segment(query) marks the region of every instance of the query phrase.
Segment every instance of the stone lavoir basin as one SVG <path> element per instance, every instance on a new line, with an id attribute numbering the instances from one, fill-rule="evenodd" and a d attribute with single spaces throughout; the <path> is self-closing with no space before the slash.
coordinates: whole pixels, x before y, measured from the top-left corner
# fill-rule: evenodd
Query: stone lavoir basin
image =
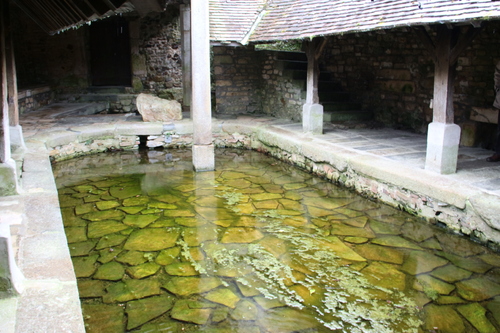
<path id="1" fill-rule="evenodd" d="M 332 332 L 500 332 L 500 255 L 467 239 L 428 224 L 417 218 L 382 204 L 368 200 L 282 162 L 256 152 L 236 150 L 216 150 L 216 172 L 193 173 L 190 150 L 113 153 L 78 158 L 53 165 L 68 242 L 77 277 L 85 325 L 88 332 Z"/>

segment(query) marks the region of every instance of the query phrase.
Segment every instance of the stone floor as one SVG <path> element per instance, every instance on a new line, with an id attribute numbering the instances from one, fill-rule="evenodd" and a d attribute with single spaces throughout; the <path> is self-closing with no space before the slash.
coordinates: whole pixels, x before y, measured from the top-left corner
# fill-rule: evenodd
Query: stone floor
<path id="1" fill-rule="evenodd" d="M 35 143 L 31 139 L 48 136 L 56 132 L 74 133 L 74 128 L 91 133 L 93 129 L 106 125 L 124 126 L 131 130 L 144 126 L 141 118 L 132 114 L 110 115 L 82 115 L 81 105 L 69 104 L 58 104 L 21 116 L 21 123 L 28 150 L 22 153 L 14 153 L 15 158 L 24 158 L 20 195 L 0 198 L 0 224 L 7 219 L 23 221 L 12 226 L 14 250 L 17 254 L 19 267 L 24 276 L 22 293 L 17 297 L 0 300 L 0 332 L 84 332 L 76 286 L 57 201 L 57 194 L 45 145 Z M 425 161 L 426 136 L 392 129 L 347 129 L 327 124 L 323 135 L 314 137 L 314 141 L 319 143 L 318 147 L 336 147 L 350 152 L 351 156 L 382 158 L 389 162 L 391 168 L 404 169 L 408 177 L 413 176 L 411 170 L 423 170 Z M 433 179 L 427 186 L 438 180 L 441 186 L 448 184 L 463 184 L 479 193 L 497 196 L 500 204 L 500 163 L 489 163 L 484 160 L 493 152 L 483 149 L 461 147 L 459 153 L 458 172 L 452 175 L 433 175 Z M 241 121 L 243 126 L 253 121 L 265 123 L 291 136 L 302 132 L 301 124 L 266 118 L 244 117 L 233 121 Z M 225 121 L 219 118 L 218 123 Z M 182 122 L 189 123 L 189 119 Z M 17 312 L 13 310 L 17 305 Z"/>
<path id="2" fill-rule="evenodd" d="M 400 163 L 413 168 L 424 169 L 426 150 L 426 136 L 421 134 L 387 128 L 365 129 L 347 129 L 331 124 L 325 124 L 324 135 L 320 138 L 314 137 L 360 153 L 383 157 L 395 162 L 395 167 Z M 81 103 L 66 104 L 60 103 L 22 116 L 21 122 L 25 139 L 45 131 L 52 131 L 64 129 L 76 125 L 86 125 L 104 123 L 142 123 L 141 118 L 131 114 L 113 115 L 97 115 L 79 116 L 84 113 Z M 442 177 L 465 183 L 493 194 L 500 195 L 500 163 L 492 163 L 486 162 L 486 158 L 491 155 L 492 151 L 480 148 L 468 147 L 460 147 L 459 151 L 457 173 Z M 302 131 L 302 125 L 295 123 L 276 124 L 275 126 L 295 133 Z"/>

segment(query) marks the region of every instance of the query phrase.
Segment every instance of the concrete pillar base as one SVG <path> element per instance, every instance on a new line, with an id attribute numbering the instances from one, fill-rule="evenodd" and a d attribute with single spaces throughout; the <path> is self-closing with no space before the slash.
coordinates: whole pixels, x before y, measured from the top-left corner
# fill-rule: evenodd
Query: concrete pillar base
<path id="1" fill-rule="evenodd" d="M 18 189 L 16 167 L 15 160 L 10 159 L 5 163 L 0 163 L 0 196 L 7 196 L 14 195 L 18 194 Z"/>
<path id="2" fill-rule="evenodd" d="M 200 171 L 211 171 L 215 170 L 214 144 L 208 145 L 193 145 L 192 149 L 193 159 L 193 164 L 195 171 L 199 172 Z"/>
<path id="3" fill-rule="evenodd" d="M 428 125 L 427 150 L 425 169 L 442 174 L 450 174 L 455 173 L 457 168 L 458 152 L 461 130 L 459 126 L 455 124 L 448 124 L 437 122 L 433 122 Z"/>
<path id="4" fill-rule="evenodd" d="M 10 142 L 12 151 L 15 151 L 16 149 L 20 149 L 24 151 L 27 150 L 24 140 L 22 129 L 23 128 L 19 125 L 15 126 L 10 126 Z"/>
<path id="5" fill-rule="evenodd" d="M 0 282 L 6 290 L 0 289 L 0 294 L 4 292 L 11 295 L 22 293 L 24 277 L 18 267 L 15 261 L 14 254 L 11 244 L 10 223 L 6 223 L 5 221 L 0 221 Z"/>
<path id="6" fill-rule="evenodd" d="M 302 121 L 303 125 L 303 131 L 307 133 L 318 134 L 323 134 L 323 106 L 320 104 L 311 104 L 307 103 L 303 105 Z"/>

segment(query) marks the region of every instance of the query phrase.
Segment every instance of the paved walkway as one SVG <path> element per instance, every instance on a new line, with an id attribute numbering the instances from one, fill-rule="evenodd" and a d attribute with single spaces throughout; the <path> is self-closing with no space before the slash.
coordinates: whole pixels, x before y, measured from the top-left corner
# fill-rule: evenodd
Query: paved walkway
<path id="1" fill-rule="evenodd" d="M 74 135 L 77 127 L 79 133 L 86 132 L 90 138 L 93 130 L 112 125 L 128 129 L 130 133 L 145 126 L 140 116 L 131 114 L 109 115 L 82 115 L 82 104 L 55 104 L 50 107 L 21 116 L 21 123 L 28 148 L 26 153 L 13 154 L 15 158 L 24 158 L 21 195 L 0 198 L 0 224 L 3 217 L 10 216 L 12 221 L 23 220 L 12 227 L 13 243 L 24 278 L 24 290 L 20 296 L 6 300 L 0 300 L 0 332 L 84 332 L 79 306 L 75 279 L 70 260 L 57 200 L 57 194 L 45 145 L 35 139 L 63 134 Z M 371 159 L 396 170 L 401 168 L 409 178 L 419 175 L 429 175 L 431 191 L 434 182 L 442 186 L 454 187 L 458 184 L 474 189 L 474 192 L 496 197 L 500 207 L 500 163 L 489 163 L 484 160 L 493 152 L 476 148 L 461 148 L 459 154 L 458 173 L 451 175 L 442 176 L 423 172 L 427 138 L 423 135 L 389 129 L 344 129 L 338 126 L 328 125 L 324 134 L 308 138 L 302 132 L 302 124 L 262 117 L 249 116 L 236 119 L 213 120 L 222 125 L 225 121 L 245 127 L 257 122 L 269 125 L 272 130 L 279 131 L 281 135 L 292 140 L 298 137 L 314 142 L 314 150 L 326 149 L 334 155 L 338 150 L 347 151 L 351 159 L 368 159 L 368 166 Z M 183 120 L 174 126 L 189 126 L 189 120 Z M 17 313 L 11 310 L 17 304 Z"/>
<path id="2" fill-rule="evenodd" d="M 394 169 L 400 164 L 417 169 L 424 169 L 426 154 L 426 136 L 405 131 L 386 128 L 378 129 L 339 129 L 332 126 L 326 128 L 320 140 L 324 140 L 358 152 L 386 158 L 394 162 Z M 459 150 L 457 174 L 443 176 L 443 179 L 451 179 L 500 196 L 500 163 L 485 162 L 488 156 L 492 155 L 492 151 L 480 148 L 462 147 Z M 301 124 L 279 126 L 294 131 L 301 131 Z"/>
<path id="3" fill-rule="evenodd" d="M 371 154 L 389 159 L 394 162 L 394 167 L 401 163 L 406 166 L 424 170 L 426 150 L 426 136 L 421 134 L 387 128 L 367 129 L 347 129 L 331 124 L 326 124 L 323 137 L 315 136 L 316 140 L 324 140 L 354 151 Z M 140 117 L 129 114 L 111 115 L 92 115 L 82 116 L 82 104 L 68 104 L 61 103 L 21 116 L 21 122 L 25 138 L 28 139 L 43 132 L 61 130 L 76 126 L 125 123 L 130 124 L 143 123 Z M 491 155 L 492 151 L 480 148 L 462 147 L 459 150 L 457 174 L 443 176 L 443 177 L 479 188 L 492 194 L 500 195 L 500 163 L 492 163 L 486 162 L 486 158 Z M 302 124 L 278 121 L 275 126 L 297 133 L 302 131 Z"/>

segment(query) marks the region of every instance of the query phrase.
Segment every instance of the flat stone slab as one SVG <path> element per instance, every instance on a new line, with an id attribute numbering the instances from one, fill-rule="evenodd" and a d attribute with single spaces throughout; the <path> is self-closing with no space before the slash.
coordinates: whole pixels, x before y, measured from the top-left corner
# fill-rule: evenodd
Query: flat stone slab
<path id="1" fill-rule="evenodd" d="M 145 251 L 156 251 L 161 250 L 175 246 L 177 240 L 180 234 L 180 230 L 176 228 L 162 229 L 151 228 L 149 229 L 143 229 L 134 231 L 130 236 L 124 246 L 124 249 L 130 250 Z"/>

